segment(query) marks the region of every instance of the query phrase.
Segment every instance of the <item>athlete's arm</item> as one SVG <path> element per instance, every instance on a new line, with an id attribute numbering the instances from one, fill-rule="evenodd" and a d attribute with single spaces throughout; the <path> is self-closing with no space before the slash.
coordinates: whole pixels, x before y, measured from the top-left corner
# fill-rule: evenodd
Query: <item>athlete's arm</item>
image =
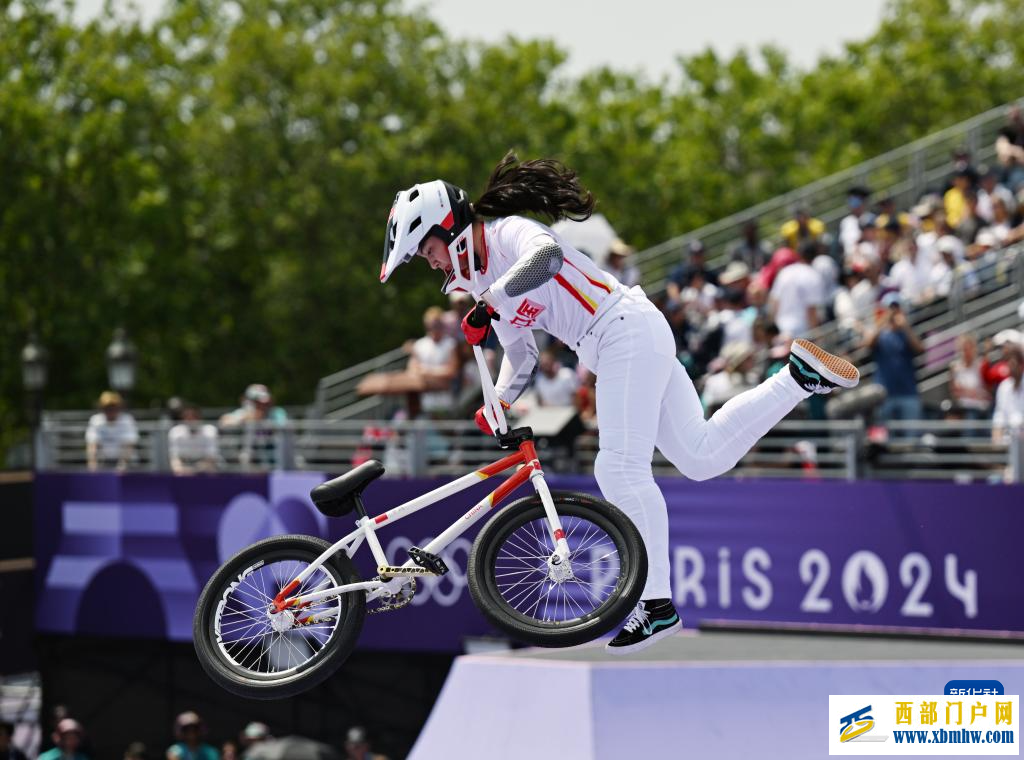
<path id="1" fill-rule="evenodd" d="M 561 248 L 551 237 L 531 252 L 523 256 L 481 296 L 490 305 L 495 306 L 506 299 L 515 298 L 539 287 L 553 278 L 562 268 L 564 256 Z"/>
<path id="2" fill-rule="evenodd" d="M 504 346 L 505 352 L 495 386 L 499 400 L 511 405 L 527 388 L 536 371 L 538 355 L 538 348 L 532 333 L 524 330 L 523 336 L 519 340 Z"/>

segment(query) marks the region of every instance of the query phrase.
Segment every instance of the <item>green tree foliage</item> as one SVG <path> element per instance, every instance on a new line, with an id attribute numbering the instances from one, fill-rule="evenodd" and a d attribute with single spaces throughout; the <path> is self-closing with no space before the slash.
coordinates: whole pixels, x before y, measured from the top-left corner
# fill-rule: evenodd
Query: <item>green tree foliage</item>
<path id="1" fill-rule="evenodd" d="M 179 393 L 210 405 L 230 404 L 247 382 L 266 381 L 287 404 L 307 402 L 318 377 L 399 344 L 418 331 L 422 309 L 439 301 L 439 280 L 415 267 L 402 268 L 387 289 L 377 283 L 384 219 L 396 189 L 442 176 L 477 194 L 491 167 L 510 146 L 525 156 L 557 155 L 578 169 L 616 228 L 637 245 L 653 244 L 1021 95 L 1024 83 L 1024 18 L 1017 0 L 891 0 L 877 33 L 806 71 L 791 66 L 782 50 L 768 47 L 723 58 L 710 51 L 679 59 L 678 73 L 659 81 L 603 68 L 573 80 L 561 73 L 566 54 L 553 41 L 508 39 L 496 44 L 452 40 L 426 15 L 396 0 L 175 0 L 153 25 L 111 15 L 82 27 L 71 22 L 69 7 L 29 0 L 0 3 L 0 282 L 5 317 L 0 334 L 0 450 L 23 421 L 18 352 L 33 328 L 53 355 L 48 405 L 87 407 L 105 383 L 103 352 L 116 325 L 126 326 L 142 357 L 136 398 L 141 404 Z"/>

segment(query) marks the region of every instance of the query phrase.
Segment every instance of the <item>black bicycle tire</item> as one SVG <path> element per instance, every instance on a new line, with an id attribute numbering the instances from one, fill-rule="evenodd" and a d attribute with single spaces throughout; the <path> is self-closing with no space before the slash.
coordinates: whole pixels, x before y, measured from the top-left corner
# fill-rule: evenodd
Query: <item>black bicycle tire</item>
<path id="1" fill-rule="evenodd" d="M 536 494 L 517 500 L 500 511 L 482 528 L 473 545 L 467 571 L 468 586 L 472 597 L 479 610 L 497 628 L 518 641 L 542 647 L 565 647 L 586 643 L 607 633 L 624 620 L 639 600 L 647 578 L 647 556 L 642 537 L 628 516 L 612 504 L 589 494 L 556 491 L 551 493 L 559 514 L 574 515 L 596 522 L 605 521 L 618 532 L 623 545 L 616 544 L 620 554 L 620 581 L 608 602 L 573 625 L 562 628 L 538 624 L 532 625 L 507 611 L 507 606 L 497 589 L 491 569 L 499 538 L 514 529 L 507 526 L 545 518 L 542 501 Z"/>
<path id="2" fill-rule="evenodd" d="M 227 587 L 241 571 L 259 560 L 275 559 L 276 555 L 308 561 L 316 558 L 331 545 L 327 541 L 315 537 L 300 535 L 283 535 L 262 540 L 238 552 L 215 572 L 204 588 L 197 603 L 193 624 L 193 641 L 201 665 L 214 682 L 231 693 L 244 698 L 266 700 L 287 698 L 311 689 L 331 676 L 350 655 L 358 640 L 365 616 L 365 591 L 350 592 L 342 596 L 342 621 L 325 646 L 326 654 L 314 658 L 305 666 L 284 678 L 253 678 L 242 675 L 223 661 L 216 643 L 212 624 L 219 600 Z M 350 558 L 340 551 L 327 562 L 345 584 L 359 582 L 360 578 Z"/>

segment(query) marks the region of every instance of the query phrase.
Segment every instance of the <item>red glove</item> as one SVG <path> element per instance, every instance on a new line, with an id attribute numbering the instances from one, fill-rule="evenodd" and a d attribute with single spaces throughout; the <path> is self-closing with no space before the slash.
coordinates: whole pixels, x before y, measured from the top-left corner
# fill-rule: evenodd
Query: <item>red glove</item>
<path id="1" fill-rule="evenodd" d="M 469 344 L 474 346 L 482 344 L 486 339 L 490 330 L 491 319 L 500 319 L 494 309 L 481 300 L 477 305 L 464 316 L 461 325 L 464 334 Z"/>
<path id="2" fill-rule="evenodd" d="M 491 428 L 484 414 L 484 408 L 482 405 L 475 414 L 475 422 L 478 428 L 485 434 L 489 436 L 494 435 L 494 432 Z M 504 410 L 508 410 L 511 406 L 503 401 L 499 401 L 499 402 Z"/>

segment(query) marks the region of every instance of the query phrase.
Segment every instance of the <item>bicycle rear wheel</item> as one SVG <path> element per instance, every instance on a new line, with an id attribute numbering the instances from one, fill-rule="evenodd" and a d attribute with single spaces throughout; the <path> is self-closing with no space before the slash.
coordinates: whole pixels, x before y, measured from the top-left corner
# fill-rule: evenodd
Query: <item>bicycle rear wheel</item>
<path id="1" fill-rule="evenodd" d="M 329 677 L 348 658 L 359 636 L 365 613 L 365 592 L 359 591 L 278 613 L 271 606 L 275 596 L 331 545 L 325 541 L 310 536 L 290 535 L 265 539 L 236 554 L 211 577 L 197 603 L 193 629 L 194 643 L 200 662 L 210 677 L 225 689 L 241 697 L 260 699 L 281 699 L 306 691 Z M 350 559 L 342 553 L 325 562 L 291 596 L 297 596 L 360 580 Z"/>
<path id="2" fill-rule="evenodd" d="M 495 626 L 520 641 L 543 647 L 571 646 L 595 639 L 618 625 L 638 602 L 647 576 L 647 556 L 640 533 L 624 513 L 604 500 L 582 493 L 555 492 L 551 493 L 569 545 L 570 576 L 556 581 L 547 562 L 556 547 L 538 494 L 518 500 L 495 515 L 481 531 L 474 544 L 467 571 L 470 592 L 476 604 Z"/>

